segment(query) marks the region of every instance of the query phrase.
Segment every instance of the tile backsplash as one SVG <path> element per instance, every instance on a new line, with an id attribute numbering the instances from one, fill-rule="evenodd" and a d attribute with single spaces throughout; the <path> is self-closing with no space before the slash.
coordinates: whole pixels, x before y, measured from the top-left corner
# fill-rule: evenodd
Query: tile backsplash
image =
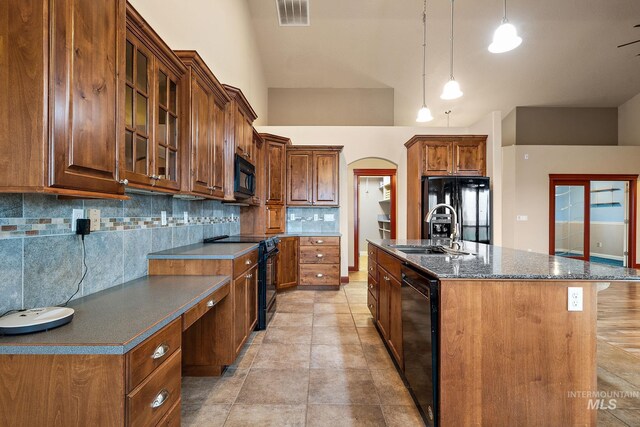
<path id="1" fill-rule="evenodd" d="M 340 232 L 339 219 L 340 208 L 298 207 L 294 208 L 290 207 L 287 210 L 287 232 L 295 233 L 300 232 Z M 296 219 L 291 219 L 293 215 Z"/>
<path id="2" fill-rule="evenodd" d="M 164 196 L 129 194 L 130 199 L 125 201 L 109 200 L 59 200 L 54 196 L 38 194 L 0 194 L 0 315 L 7 310 L 60 304 L 74 293 L 82 272 L 82 249 L 80 237 L 71 232 L 72 209 L 100 209 L 101 229 L 85 237 L 87 273 L 77 297 L 93 293 L 148 274 L 146 254 L 198 242 L 204 238 L 222 234 L 234 235 L 240 233 L 239 208 L 211 200 L 193 201 Z M 161 225 L 161 211 L 167 214 L 167 225 Z M 188 212 L 189 220 L 185 224 L 183 212 Z"/>

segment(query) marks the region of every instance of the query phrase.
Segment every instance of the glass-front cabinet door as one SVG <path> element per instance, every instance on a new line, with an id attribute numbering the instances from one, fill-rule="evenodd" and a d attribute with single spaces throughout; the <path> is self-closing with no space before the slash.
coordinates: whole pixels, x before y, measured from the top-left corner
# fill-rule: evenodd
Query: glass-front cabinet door
<path id="1" fill-rule="evenodd" d="M 121 152 L 121 176 L 133 184 L 162 189 L 179 189 L 179 79 L 164 66 L 162 61 L 151 52 L 135 35 L 128 32 L 126 44 L 125 113 L 125 123 L 124 146 Z"/>
<path id="2" fill-rule="evenodd" d="M 590 200 L 589 181 L 566 181 L 559 183 L 551 183 L 551 194 L 552 224 L 550 235 L 550 253 L 553 255 L 574 258 L 589 261 L 590 244 L 589 231 Z"/>

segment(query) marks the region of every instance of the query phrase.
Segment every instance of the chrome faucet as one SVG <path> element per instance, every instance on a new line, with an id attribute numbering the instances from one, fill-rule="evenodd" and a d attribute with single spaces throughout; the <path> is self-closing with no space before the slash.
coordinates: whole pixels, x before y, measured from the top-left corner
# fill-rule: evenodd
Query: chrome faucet
<path id="1" fill-rule="evenodd" d="M 452 232 L 450 238 L 451 240 L 449 245 L 451 249 L 458 250 L 462 249 L 459 240 L 457 214 L 455 210 L 451 205 L 445 203 L 441 203 L 436 205 L 429 211 L 424 220 L 426 222 L 430 222 L 433 215 L 436 210 L 441 207 L 448 208 L 452 213 L 453 222 L 452 227 Z"/>

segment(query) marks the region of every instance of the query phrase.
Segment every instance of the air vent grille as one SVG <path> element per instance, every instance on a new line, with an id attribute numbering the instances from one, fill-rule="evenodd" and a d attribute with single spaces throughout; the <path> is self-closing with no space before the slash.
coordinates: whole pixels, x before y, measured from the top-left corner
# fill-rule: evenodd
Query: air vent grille
<path id="1" fill-rule="evenodd" d="M 276 4 L 278 13 L 279 25 L 282 26 L 307 26 L 310 24 L 309 11 L 309 0 L 276 0 Z"/>

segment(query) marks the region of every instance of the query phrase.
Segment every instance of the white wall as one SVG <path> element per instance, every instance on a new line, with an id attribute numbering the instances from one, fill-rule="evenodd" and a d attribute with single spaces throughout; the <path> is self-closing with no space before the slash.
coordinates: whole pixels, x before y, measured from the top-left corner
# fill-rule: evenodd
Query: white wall
<path id="1" fill-rule="evenodd" d="M 247 2 L 239 0 L 130 0 L 130 2 L 172 49 L 181 50 L 197 50 L 212 71 L 221 82 L 235 86 L 241 89 L 258 115 L 257 124 L 268 124 L 267 101 L 268 91 Z"/>
<path id="2" fill-rule="evenodd" d="M 618 145 L 640 145 L 640 93 L 625 103 L 618 107 Z"/>
<path id="3" fill-rule="evenodd" d="M 290 137 L 294 145 L 344 145 L 340 165 L 340 189 L 341 207 L 345 206 L 347 198 L 347 192 L 353 189 L 349 185 L 346 165 L 362 158 L 375 157 L 386 159 L 398 165 L 397 170 L 397 204 L 398 208 L 397 239 L 406 238 L 406 208 L 407 204 L 406 195 L 407 191 L 406 180 L 406 149 L 403 144 L 416 134 L 468 134 L 468 128 L 385 127 L 335 126 L 300 127 L 292 126 L 257 126 L 258 131 Z M 342 234 L 341 247 L 342 258 L 341 275 L 346 277 L 348 273 L 348 241 L 353 238 L 348 234 L 348 209 L 340 208 L 340 230 Z"/>

